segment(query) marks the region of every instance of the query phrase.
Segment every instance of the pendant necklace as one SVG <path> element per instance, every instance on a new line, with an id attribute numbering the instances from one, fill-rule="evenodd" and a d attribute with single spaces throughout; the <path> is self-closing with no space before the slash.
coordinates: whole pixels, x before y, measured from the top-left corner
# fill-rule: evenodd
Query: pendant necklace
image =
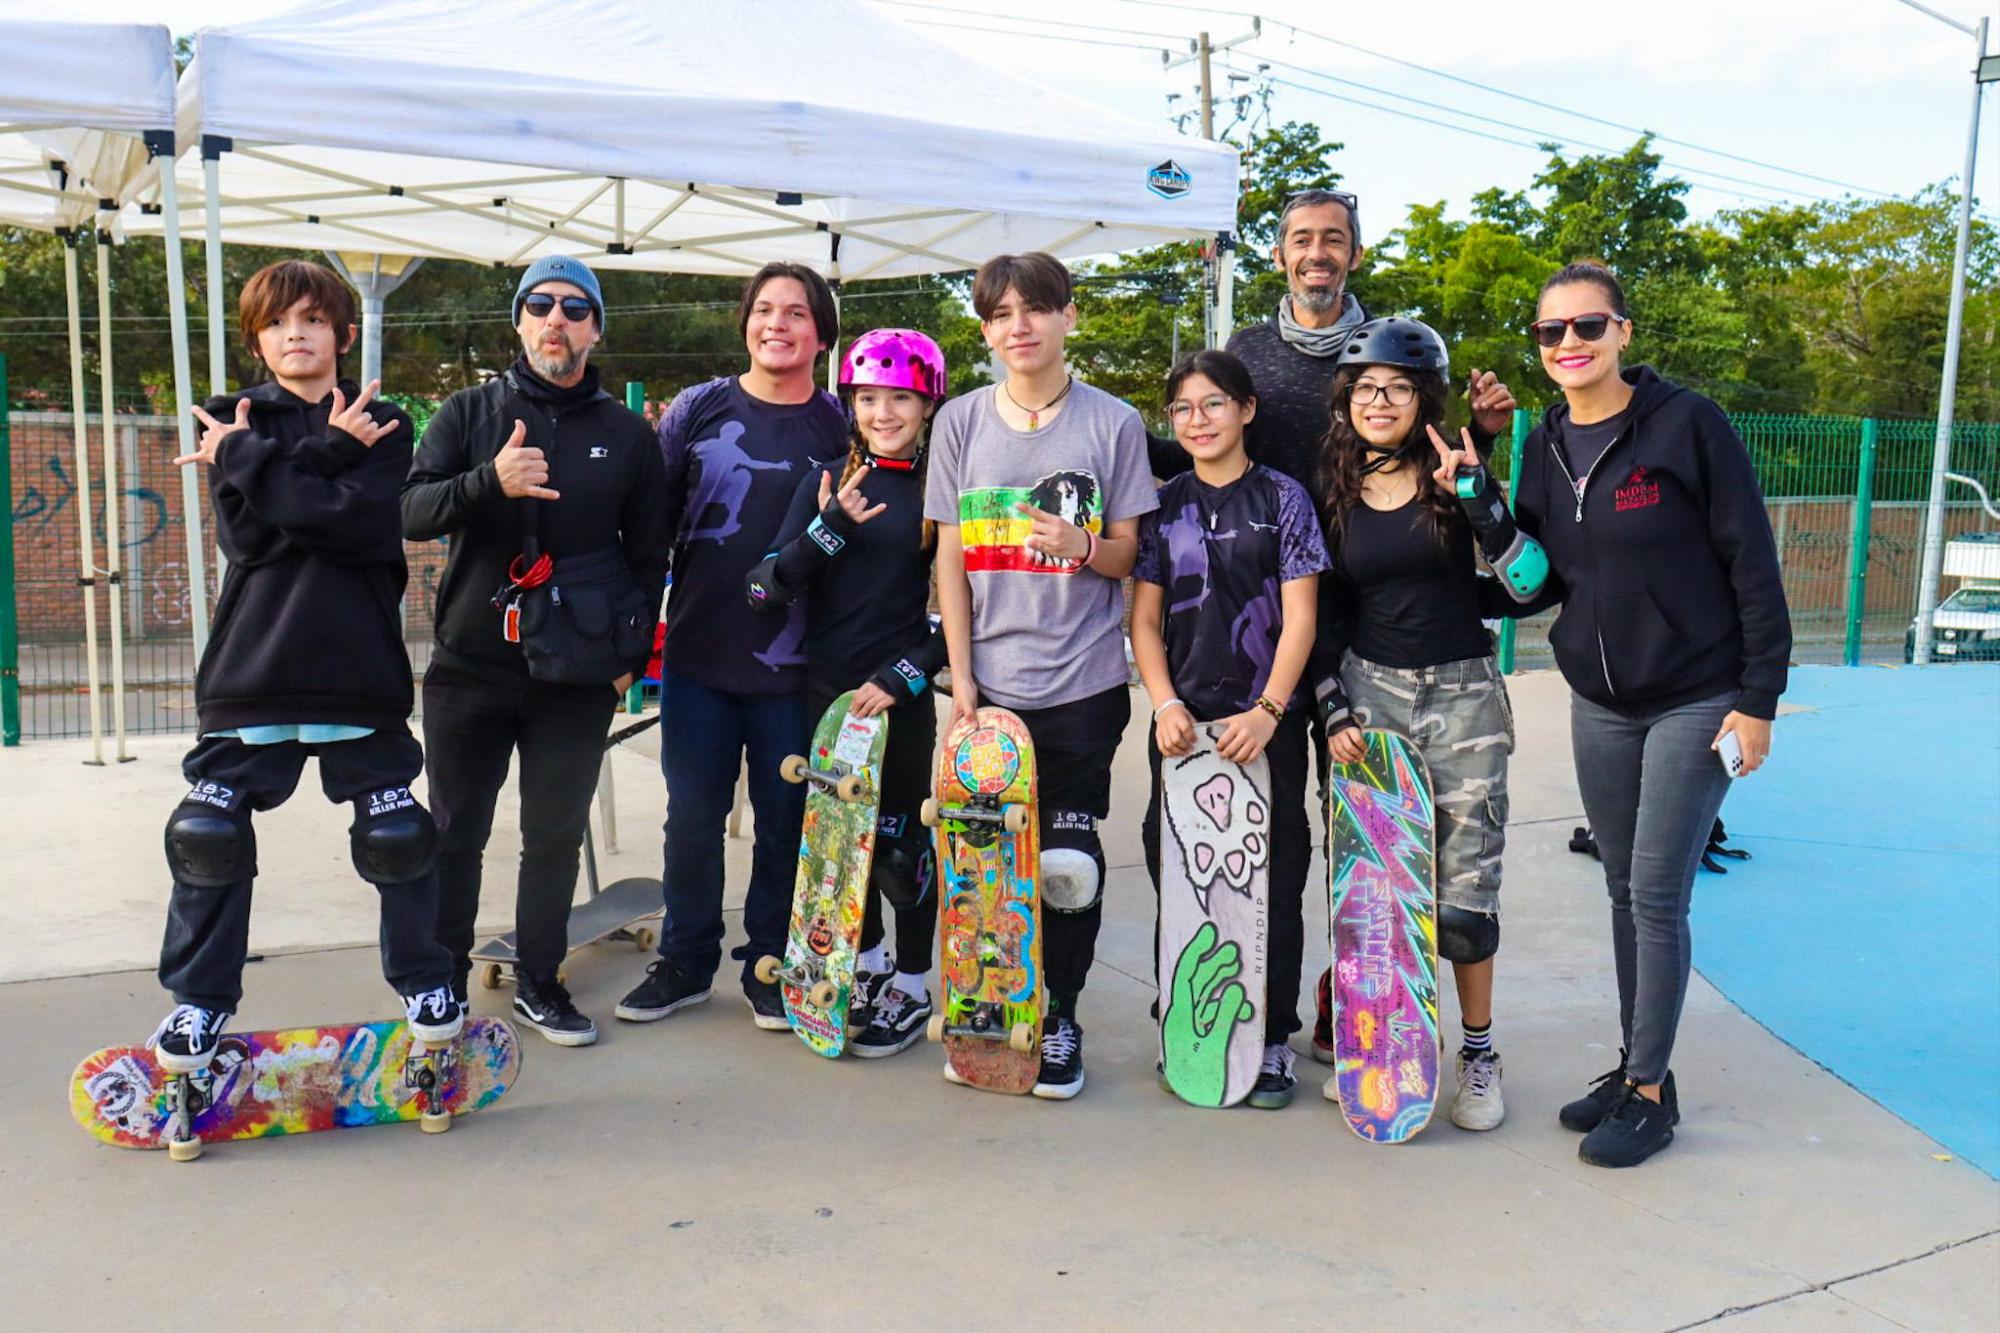
<path id="1" fill-rule="evenodd" d="M 1063 389 L 1045 404 L 1038 408 L 1027 408 L 1014 399 L 1003 381 L 1001 391 L 1015 408 L 1028 414 L 1029 421 L 1028 425 L 1031 431 L 1038 429 L 1040 413 L 1045 411 L 1061 402 L 1071 390 L 1074 382 L 1073 375 L 1067 375 Z"/>

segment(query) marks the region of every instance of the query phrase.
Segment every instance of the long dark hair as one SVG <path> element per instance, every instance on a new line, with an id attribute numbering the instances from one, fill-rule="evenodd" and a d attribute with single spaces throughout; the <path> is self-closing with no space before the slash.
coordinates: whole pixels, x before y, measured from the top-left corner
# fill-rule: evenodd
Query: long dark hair
<path id="1" fill-rule="evenodd" d="M 1342 539 L 1353 507 L 1362 503 L 1363 471 L 1373 455 L 1354 429 L 1348 412 L 1351 387 L 1370 366 L 1366 364 L 1346 364 L 1336 369 L 1329 391 L 1331 426 L 1322 441 L 1313 490 L 1321 499 L 1328 534 Z M 1441 372 L 1394 367 L 1417 386 L 1417 416 L 1411 430 L 1395 451 L 1405 466 L 1414 468 L 1418 497 L 1432 523 L 1434 534 L 1442 544 L 1453 522 L 1462 520 L 1456 497 L 1447 493 L 1433 478 L 1435 453 L 1425 428 L 1435 425 L 1446 438 L 1445 416 L 1450 387 Z"/>

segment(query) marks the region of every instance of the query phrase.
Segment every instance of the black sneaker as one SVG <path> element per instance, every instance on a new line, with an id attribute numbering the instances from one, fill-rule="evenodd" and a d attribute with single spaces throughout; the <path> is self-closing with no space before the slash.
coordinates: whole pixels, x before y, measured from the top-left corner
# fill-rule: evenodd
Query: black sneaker
<path id="1" fill-rule="evenodd" d="M 441 985 L 426 991 L 402 997 L 406 1006 L 406 1021 L 414 1040 L 433 1045 L 445 1045 L 456 1039 L 462 1033 L 466 1010 L 449 987 Z"/>
<path id="2" fill-rule="evenodd" d="M 1331 1023 L 1331 974 L 1330 969 L 1322 973 L 1316 986 L 1317 1012 L 1311 1042 L 1311 1056 L 1318 1063 L 1330 1065 L 1336 1061 Z"/>
<path id="3" fill-rule="evenodd" d="M 229 1012 L 205 1009 L 191 1004 L 178 1004 L 158 1025 L 147 1045 L 155 1050 L 159 1065 L 168 1074 L 194 1073 L 206 1068 L 214 1056 L 219 1036 L 232 1016 Z"/>
<path id="4" fill-rule="evenodd" d="M 884 987 L 873 1006 L 871 1019 L 864 1031 L 849 1044 L 848 1050 L 857 1058 L 878 1058 L 900 1053 L 922 1038 L 933 1011 L 931 999 L 913 997 L 892 985 Z"/>
<path id="5" fill-rule="evenodd" d="M 1298 1082 L 1294 1074 L 1295 1056 L 1287 1043 L 1266 1044 L 1259 1076 L 1246 1098 L 1250 1106 L 1260 1109 L 1282 1109 L 1291 1103 Z"/>
<path id="6" fill-rule="evenodd" d="M 785 1031 L 790 1027 L 784 1008 L 778 983 L 764 983 L 752 977 L 744 981 L 743 986 L 746 1000 L 753 1013 L 754 1026 L 764 1030 Z"/>
<path id="7" fill-rule="evenodd" d="M 1586 1134 L 1597 1126 L 1612 1106 L 1622 1095 L 1626 1074 L 1626 1052 L 1621 1048 L 1619 1066 L 1597 1077 L 1585 1096 L 1566 1103 L 1559 1111 L 1559 1122 L 1564 1128 Z"/>
<path id="8" fill-rule="evenodd" d="M 622 999 L 613 1011 L 617 1019 L 634 1022 L 649 1022 L 664 1018 L 682 1009 L 708 1000 L 712 993 L 711 981 L 681 969 L 671 959 L 657 958 L 648 967 L 645 979 Z"/>
<path id="9" fill-rule="evenodd" d="M 1636 1166 L 1672 1142 L 1678 1113 L 1670 1072 L 1662 1087 L 1662 1103 L 1656 1103 L 1640 1094 L 1635 1084 L 1621 1083 L 1617 1099 L 1597 1126 L 1586 1135 L 1579 1147 L 1579 1156 L 1586 1162 L 1602 1167 L 1617 1168 Z"/>
<path id="10" fill-rule="evenodd" d="M 851 1035 L 864 1031 L 871 1023 L 873 1007 L 891 986 L 895 975 L 893 961 L 890 966 L 878 972 L 857 968 L 852 986 L 846 1027 Z"/>
<path id="11" fill-rule="evenodd" d="M 1082 1043 L 1082 1028 L 1066 1015 L 1055 1015 L 1045 1020 L 1040 1046 L 1041 1063 L 1038 1078 L 1032 1090 L 1034 1096 L 1046 1099 L 1067 1100 L 1077 1095 L 1084 1086 Z"/>
<path id="12" fill-rule="evenodd" d="M 513 1011 L 524 1022 L 538 1031 L 554 1044 L 565 1046 L 583 1046 L 596 1043 L 597 1032 L 593 1022 L 578 1011 L 565 987 L 554 977 L 536 977 L 526 972 L 517 972 Z"/>

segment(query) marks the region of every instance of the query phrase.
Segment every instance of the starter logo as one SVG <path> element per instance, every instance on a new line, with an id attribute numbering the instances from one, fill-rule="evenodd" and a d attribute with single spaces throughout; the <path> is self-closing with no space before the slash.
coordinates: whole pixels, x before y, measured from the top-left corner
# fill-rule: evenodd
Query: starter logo
<path id="1" fill-rule="evenodd" d="M 1614 511 L 1620 512 L 1657 505 L 1661 500 L 1659 483 L 1649 480 L 1645 466 L 1636 466 L 1625 483 L 1614 490 Z"/>
<path id="2" fill-rule="evenodd" d="M 1171 158 L 1149 170 L 1147 177 L 1147 187 L 1151 192 L 1164 199 L 1176 199 L 1188 193 L 1191 188 L 1191 175 Z"/>

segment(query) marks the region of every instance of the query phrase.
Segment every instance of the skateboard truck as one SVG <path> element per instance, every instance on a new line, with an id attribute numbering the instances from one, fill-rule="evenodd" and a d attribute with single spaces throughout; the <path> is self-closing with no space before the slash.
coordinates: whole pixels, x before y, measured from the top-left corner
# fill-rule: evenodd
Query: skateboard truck
<path id="1" fill-rule="evenodd" d="M 453 1116 L 445 1107 L 453 1072 L 453 1045 L 449 1043 L 436 1045 L 413 1040 L 404 1070 L 405 1085 L 415 1090 L 422 1106 L 420 1121 L 422 1132 L 429 1134 L 446 1132 L 451 1128 Z"/>
<path id="2" fill-rule="evenodd" d="M 782 959 L 771 955 L 763 955 L 753 967 L 753 975 L 761 982 L 768 985 L 782 981 L 805 990 L 808 1003 L 813 1007 L 822 1010 L 830 1009 L 838 996 L 838 988 L 833 981 L 809 974 L 800 969 L 784 967 Z"/>
<path id="3" fill-rule="evenodd" d="M 948 1036 L 1003 1043 L 1016 1052 L 1027 1053 L 1034 1051 L 1038 1045 L 1038 1036 L 1032 1024 L 1021 1022 L 1005 1024 L 998 1006 L 983 1003 L 975 1006 L 971 1013 L 958 1021 L 950 1021 L 945 1014 L 934 1014 L 927 1026 L 927 1038 L 933 1042 L 941 1042 Z"/>
<path id="4" fill-rule="evenodd" d="M 831 793 L 841 802 L 852 803 L 862 800 L 866 793 L 866 784 L 861 774 L 851 772 L 838 777 L 811 767 L 804 756 L 794 754 L 786 757 L 780 765 L 780 775 L 785 781 L 795 784 L 803 783 Z"/>
<path id="5" fill-rule="evenodd" d="M 1010 833 L 1022 833 L 1028 829 L 1030 807 L 1024 804 L 1008 803 L 997 805 L 942 806 L 934 796 L 924 800 L 920 809 L 920 822 L 927 827 L 937 827 L 943 819 L 948 818 L 962 823 L 989 826 L 998 826 Z"/>
<path id="6" fill-rule="evenodd" d="M 208 1106 L 212 1079 L 210 1068 L 205 1067 L 199 1070 L 174 1075 L 168 1086 L 168 1105 L 169 1115 L 167 1136 L 170 1160 L 180 1162 L 193 1161 L 201 1156 L 204 1145 L 193 1129 L 194 1118 Z"/>

